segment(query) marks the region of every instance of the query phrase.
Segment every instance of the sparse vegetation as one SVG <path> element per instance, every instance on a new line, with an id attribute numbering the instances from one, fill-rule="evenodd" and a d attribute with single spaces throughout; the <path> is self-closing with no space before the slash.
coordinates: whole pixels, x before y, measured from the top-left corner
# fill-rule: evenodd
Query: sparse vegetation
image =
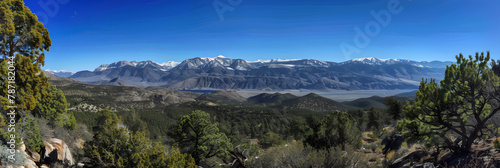
<path id="1" fill-rule="evenodd" d="M 307 137 L 305 142 L 309 145 L 317 149 L 324 149 L 328 150 L 333 147 L 339 147 L 343 149 L 348 145 L 351 145 L 356 148 L 360 148 L 362 144 L 361 141 L 361 133 L 357 127 L 357 124 L 353 117 L 348 113 L 336 111 L 324 117 L 324 118 L 314 125 L 313 130 L 313 134 Z"/>
<path id="2" fill-rule="evenodd" d="M 250 158 L 246 166 L 251 168 L 256 167 L 280 167 L 284 165 L 295 168 L 312 167 L 370 167 L 366 164 L 368 159 L 354 149 L 349 147 L 343 150 L 339 148 L 332 148 L 328 150 L 317 150 L 311 147 L 305 146 L 297 142 L 293 142 L 286 146 L 276 146 L 269 149 L 265 153 L 258 156 Z"/>
<path id="3" fill-rule="evenodd" d="M 494 142 L 494 148 L 499 149 L 500 149 L 500 139 L 499 141 L 500 138 L 496 138 Z"/>

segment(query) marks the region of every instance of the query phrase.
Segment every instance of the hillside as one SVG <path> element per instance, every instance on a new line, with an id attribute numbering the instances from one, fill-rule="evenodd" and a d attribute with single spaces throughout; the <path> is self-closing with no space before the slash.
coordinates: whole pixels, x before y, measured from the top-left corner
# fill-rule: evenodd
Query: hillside
<path id="1" fill-rule="evenodd" d="M 342 102 L 343 104 L 359 108 L 366 109 L 373 107 L 381 109 L 383 109 L 387 108 L 385 104 L 384 105 L 385 99 L 384 97 L 376 96 L 371 96 L 373 97 L 363 98 L 357 99 L 352 101 L 348 101 Z M 414 95 L 413 97 L 409 96 L 405 96 L 395 95 L 394 98 L 402 102 L 410 101 L 414 100 Z"/>
<path id="2" fill-rule="evenodd" d="M 284 94 L 278 93 L 271 94 L 267 93 L 264 93 L 254 96 L 248 98 L 247 101 L 251 103 L 262 104 L 277 104 L 293 99 L 297 98 L 298 97 L 294 95 L 289 93 Z"/>
<path id="3" fill-rule="evenodd" d="M 237 93 L 233 91 L 225 91 L 220 90 L 210 93 L 205 93 L 197 97 L 196 100 L 201 101 L 206 101 L 215 103 L 220 104 L 239 104 L 245 101 L 246 99 Z"/>
<path id="4" fill-rule="evenodd" d="M 322 97 L 314 93 L 311 93 L 304 96 L 288 100 L 287 100 L 277 106 L 285 110 L 292 109 L 304 109 L 314 111 L 325 112 L 329 112 L 337 110 L 344 111 L 350 110 L 352 109 L 356 109 L 356 108 L 324 97 Z"/>
<path id="5" fill-rule="evenodd" d="M 95 112 L 105 108 L 115 111 L 130 111 L 130 109 L 145 109 L 158 107 L 162 107 L 167 105 L 194 101 L 201 93 L 186 92 L 157 87 L 141 88 L 130 86 L 97 85 L 91 85 L 79 82 L 71 79 L 49 75 L 50 79 L 49 81 L 52 85 L 56 85 L 57 88 L 64 91 L 65 96 L 70 104 L 70 110 L 85 111 L 93 111 Z"/>

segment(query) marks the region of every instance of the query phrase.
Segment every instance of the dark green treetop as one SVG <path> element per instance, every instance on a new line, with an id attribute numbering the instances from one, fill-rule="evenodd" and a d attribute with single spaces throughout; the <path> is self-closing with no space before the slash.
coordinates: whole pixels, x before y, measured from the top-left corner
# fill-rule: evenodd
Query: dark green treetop
<path id="1" fill-rule="evenodd" d="M 193 156 L 196 161 L 196 164 L 199 165 L 200 161 L 211 157 L 218 156 L 220 157 L 225 156 L 232 147 L 230 141 L 224 133 L 219 132 L 218 123 L 212 123 L 210 115 L 204 111 L 196 110 L 191 113 L 191 114 L 183 116 L 178 122 L 173 134 L 174 139 L 178 142 L 181 149 L 186 151 Z"/>

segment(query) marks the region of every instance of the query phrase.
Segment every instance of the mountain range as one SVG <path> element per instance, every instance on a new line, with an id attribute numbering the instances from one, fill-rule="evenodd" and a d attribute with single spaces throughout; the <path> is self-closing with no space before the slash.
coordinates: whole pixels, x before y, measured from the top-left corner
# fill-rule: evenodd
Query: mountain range
<path id="1" fill-rule="evenodd" d="M 300 59 L 288 60 L 276 59 L 263 61 L 259 60 L 251 62 L 241 59 L 232 59 L 221 56 L 211 58 L 202 58 L 198 57 L 178 62 L 157 63 L 152 61 L 121 61 L 109 64 L 105 64 L 98 67 L 93 71 L 81 71 L 71 75 L 69 77 L 88 84 L 137 86 L 141 87 L 158 86 L 179 90 L 214 89 L 232 90 L 247 89 L 270 90 L 299 89 L 332 89 L 355 90 L 386 89 L 416 89 L 423 78 L 431 78 L 442 79 L 444 75 L 444 69 L 453 62 L 429 61 L 420 62 L 403 59 L 389 59 L 367 58 L 355 59 L 340 63 L 309 59 Z"/>
<path id="2" fill-rule="evenodd" d="M 167 106 L 174 107 L 182 106 L 186 104 L 192 104 L 189 106 L 197 106 L 204 105 L 208 106 L 227 105 L 231 105 L 249 107 L 261 107 L 278 109 L 283 110 L 308 110 L 318 112 L 328 112 L 334 110 L 339 110 L 343 111 L 355 109 L 366 109 L 371 107 L 382 108 L 386 108 L 383 97 L 373 96 L 372 97 L 340 102 L 312 93 L 302 96 L 298 96 L 288 93 L 263 93 L 246 98 L 234 91 L 225 91 L 221 90 L 205 93 L 200 93 L 188 91 L 180 91 L 168 88 L 154 87 L 143 88 L 124 86 L 92 85 L 87 84 L 68 78 L 56 76 L 44 70 L 44 74 L 49 77 L 49 82 L 63 91 L 68 102 L 72 106 L 68 109 L 76 111 L 89 111 L 96 112 L 104 108 L 116 111 L 145 110 L 150 111 L 165 110 Z M 408 96 L 395 95 L 394 97 L 403 102 L 414 99 L 415 91 Z"/>
<path id="3" fill-rule="evenodd" d="M 76 73 L 64 70 L 50 70 L 48 69 L 46 70 L 45 71 L 60 77 L 69 77 L 74 74 Z"/>

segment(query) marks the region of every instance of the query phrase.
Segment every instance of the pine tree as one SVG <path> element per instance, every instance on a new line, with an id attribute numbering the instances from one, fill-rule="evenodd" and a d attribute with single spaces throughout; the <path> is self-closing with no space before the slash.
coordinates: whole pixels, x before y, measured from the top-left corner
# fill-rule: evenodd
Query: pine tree
<path id="1" fill-rule="evenodd" d="M 306 119 L 304 117 L 298 116 L 299 117 L 295 117 L 290 123 L 290 134 L 292 135 L 298 140 L 304 139 L 306 137 L 312 135 L 313 131 L 309 126 Z"/>
<path id="2" fill-rule="evenodd" d="M 319 121 L 313 129 L 314 133 L 310 136 L 307 137 L 305 142 L 309 145 L 317 149 L 329 149 L 332 147 L 340 147 L 344 149 L 347 145 L 351 145 L 357 148 L 361 147 L 361 133 L 357 127 L 357 124 L 354 118 L 349 114 L 345 112 L 336 111 L 329 114 Z"/>
<path id="3" fill-rule="evenodd" d="M 402 110 L 403 105 L 402 105 L 401 101 L 400 101 L 395 98 L 391 96 L 392 97 L 389 97 L 385 98 L 384 103 L 387 107 L 388 106 L 387 112 L 391 115 L 394 120 L 398 120 L 398 119 L 402 118 L 403 113 Z"/>
<path id="4" fill-rule="evenodd" d="M 500 59 L 495 62 L 496 61 L 492 59 L 491 62 L 491 68 L 497 76 L 500 76 Z"/>
<path id="5" fill-rule="evenodd" d="M 381 127 L 380 114 L 376 109 L 372 107 L 368 112 L 368 118 L 367 129 L 370 130 L 377 130 Z"/>
<path id="6" fill-rule="evenodd" d="M 226 136 L 223 132 L 219 132 L 218 123 L 212 123 L 210 115 L 204 111 L 196 110 L 191 113 L 191 114 L 183 116 L 178 122 L 173 134 L 174 139 L 178 142 L 182 150 L 187 150 L 189 154 L 191 154 L 195 160 L 197 165 L 203 160 L 209 158 L 216 156 L 225 156 L 231 148 L 230 140 Z"/>
<path id="7" fill-rule="evenodd" d="M 90 160 L 88 164 L 95 167 L 165 167 L 169 167 L 172 165 L 190 165 L 192 168 L 194 164 L 194 159 L 190 160 L 191 156 L 187 155 L 177 156 L 167 156 L 165 147 L 158 142 L 152 142 L 146 133 L 138 131 L 136 132 L 132 132 L 121 126 L 122 122 L 119 116 L 106 109 L 100 111 L 99 123 L 92 141 L 86 142 L 84 150 L 85 150 L 85 154 Z"/>
<path id="8" fill-rule="evenodd" d="M 467 59 L 461 54 L 456 57 L 458 63 L 447 66 L 444 79 L 440 82 L 439 86 L 433 78 L 428 82 L 423 79 L 416 94 L 417 98 L 413 104 L 407 103 L 404 108 L 405 115 L 405 119 L 398 121 L 398 129 L 403 133 L 410 137 L 416 138 L 436 147 L 449 149 L 455 152 L 469 152 L 473 143 L 477 138 L 487 136 L 492 132 L 487 126 L 487 122 L 496 114 L 500 111 L 500 78 L 494 74 L 492 70 L 488 67 L 488 61 L 490 56 L 489 51 L 486 56 L 476 53 L 475 59 L 471 56 Z"/>

